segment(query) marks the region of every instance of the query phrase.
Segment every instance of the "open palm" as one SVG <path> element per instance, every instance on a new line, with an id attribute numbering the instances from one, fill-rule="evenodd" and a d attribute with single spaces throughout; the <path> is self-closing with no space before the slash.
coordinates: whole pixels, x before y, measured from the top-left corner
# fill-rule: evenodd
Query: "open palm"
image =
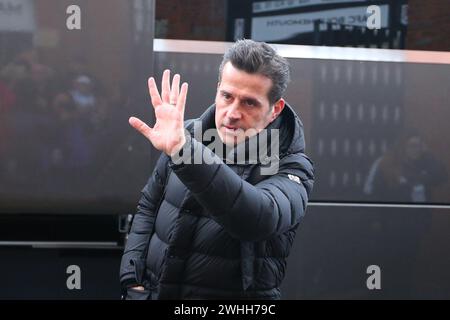
<path id="1" fill-rule="evenodd" d="M 157 149 L 162 151 L 171 156 L 178 152 L 184 144 L 186 140 L 184 132 L 184 115 L 186 99 L 188 88 L 188 84 L 184 82 L 180 89 L 180 77 L 177 73 L 173 79 L 172 86 L 170 86 L 170 70 L 165 70 L 162 78 L 161 97 L 153 77 L 149 78 L 148 82 L 148 86 L 152 104 L 155 109 L 156 123 L 152 128 L 138 118 L 130 117 L 129 122 L 132 126 L 147 138 L 153 145 Z"/>

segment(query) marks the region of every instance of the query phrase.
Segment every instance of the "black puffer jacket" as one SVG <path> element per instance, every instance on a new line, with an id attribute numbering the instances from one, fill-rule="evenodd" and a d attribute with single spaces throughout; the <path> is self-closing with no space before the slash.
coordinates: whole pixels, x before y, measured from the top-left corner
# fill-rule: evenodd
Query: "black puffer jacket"
<path id="1" fill-rule="evenodd" d="M 220 159 L 214 164 L 174 164 L 164 153 L 160 158 L 153 173 L 144 189 L 131 228 L 121 264 L 121 283 L 125 287 L 135 284 L 143 284 L 147 290 L 141 294 L 129 289 L 128 296 L 137 295 L 141 298 L 158 299 L 225 299 L 230 298 L 277 299 L 281 297 L 279 287 L 285 274 L 287 258 L 295 236 L 296 230 L 305 212 L 309 195 L 313 185 L 313 165 L 303 152 L 305 147 L 302 122 L 287 104 L 280 116 L 267 127 L 280 129 L 279 168 L 275 175 L 261 175 L 261 163 L 226 164 Z M 199 118 L 203 129 L 214 128 L 215 105 L 213 105 Z M 191 137 L 188 141 L 192 150 L 210 151 L 206 146 Z M 193 134 L 193 121 L 185 127 Z"/>

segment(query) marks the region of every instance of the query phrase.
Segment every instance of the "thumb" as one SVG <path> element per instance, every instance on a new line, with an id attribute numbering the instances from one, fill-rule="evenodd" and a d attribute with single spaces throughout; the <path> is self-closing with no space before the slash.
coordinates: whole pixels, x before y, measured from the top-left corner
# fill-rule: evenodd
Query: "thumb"
<path id="1" fill-rule="evenodd" d="M 152 132 L 152 128 L 151 128 L 145 123 L 139 119 L 135 117 L 130 117 L 129 119 L 129 123 L 132 127 L 138 131 L 148 139 L 151 141 Z"/>

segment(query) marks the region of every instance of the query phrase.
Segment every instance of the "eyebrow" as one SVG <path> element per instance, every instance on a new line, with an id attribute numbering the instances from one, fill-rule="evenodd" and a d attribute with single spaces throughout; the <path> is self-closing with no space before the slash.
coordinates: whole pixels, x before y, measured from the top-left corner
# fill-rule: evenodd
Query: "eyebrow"
<path id="1" fill-rule="evenodd" d="M 258 105 L 261 105 L 261 102 L 257 99 L 253 97 L 249 96 L 243 96 L 242 95 L 241 100 L 246 100 Z M 222 89 L 220 91 L 221 94 L 225 94 L 224 93 L 229 95 L 234 96 L 234 95 L 226 90 Z"/>

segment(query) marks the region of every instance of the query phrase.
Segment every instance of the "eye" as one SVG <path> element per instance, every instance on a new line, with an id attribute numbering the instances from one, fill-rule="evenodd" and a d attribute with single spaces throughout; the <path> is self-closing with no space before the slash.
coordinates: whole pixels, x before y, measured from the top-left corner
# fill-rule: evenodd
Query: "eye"
<path id="1" fill-rule="evenodd" d="M 225 92 L 224 93 L 223 91 L 222 96 L 224 99 L 225 100 L 227 101 L 231 99 L 231 95 Z"/>
<path id="2" fill-rule="evenodd" d="M 256 105 L 255 101 L 251 100 L 246 100 L 245 103 L 247 106 L 252 106 L 250 107 L 256 106 Z"/>

